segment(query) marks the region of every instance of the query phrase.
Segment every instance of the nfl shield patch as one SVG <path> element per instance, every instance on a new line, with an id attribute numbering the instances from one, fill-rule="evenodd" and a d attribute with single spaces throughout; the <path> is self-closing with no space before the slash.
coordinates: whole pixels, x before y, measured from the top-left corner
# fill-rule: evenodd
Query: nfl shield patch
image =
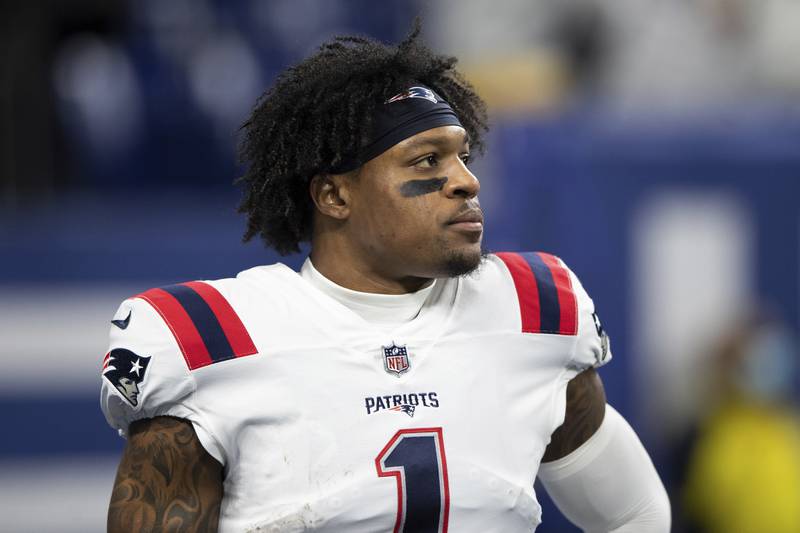
<path id="1" fill-rule="evenodd" d="M 385 370 L 398 376 L 409 369 L 409 360 L 406 346 L 397 346 L 393 341 L 391 346 L 382 346 Z"/>

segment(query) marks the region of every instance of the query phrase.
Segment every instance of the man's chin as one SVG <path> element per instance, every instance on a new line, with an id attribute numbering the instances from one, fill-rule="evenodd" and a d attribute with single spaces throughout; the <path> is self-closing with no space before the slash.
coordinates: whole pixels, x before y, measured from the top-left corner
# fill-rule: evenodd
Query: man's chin
<path id="1" fill-rule="evenodd" d="M 445 275 L 448 277 L 457 277 L 469 274 L 476 270 L 481 265 L 482 254 L 479 248 L 475 250 L 460 250 L 451 252 L 448 256 L 445 265 Z"/>

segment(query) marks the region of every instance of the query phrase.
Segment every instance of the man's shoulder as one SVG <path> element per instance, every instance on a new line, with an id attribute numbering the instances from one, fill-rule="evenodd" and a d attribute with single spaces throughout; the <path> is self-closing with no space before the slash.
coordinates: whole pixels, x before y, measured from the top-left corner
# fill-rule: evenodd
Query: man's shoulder
<path id="1" fill-rule="evenodd" d="M 296 290 L 301 281 L 299 275 L 284 264 L 278 263 L 269 265 L 257 266 L 241 271 L 234 277 L 187 281 L 150 288 L 130 297 L 125 301 L 143 300 L 163 315 L 162 311 L 175 308 L 177 303 L 188 312 L 202 310 L 209 306 L 213 312 L 221 311 L 221 307 L 231 306 L 238 311 L 243 302 L 260 299 L 259 305 L 262 310 L 272 302 L 285 298 L 287 293 Z"/>
<path id="2" fill-rule="evenodd" d="M 508 286 L 513 288 L 517 294 L 552 290 L 562 291 L 564 296 L 574 291 L 575 275 L 560 258 L 555 255 L 543 251 L 517 252 L 499 251 L 484 255 L 479 267 L 472 273 L 464 277 L 465 285 L 477 291 L 489 293 L 501 286 Z"/>
<path id="3" fill-rule="evenodd" d="M 583 290 L 576 276 L 559 257 L 546 252 L 532 251 L 528 252 L 497 252 L 486 255 L 475 272 L 465 277 L 462 285 L 465 299 L 470 308 L 481 310 L 482 315 L 513 315 L 513 319 L 505 322 L 523 333 L 550 334 L 566 336 L 574 336 L 578 333 L 581 310 L 588 305 L 583 296 Z"/>
<path id="4" fill-rule="evenodd" d="M 250 356 L 267 353 L 290 342 L 302 325 L 297 324 L 305 308 L 312 307 L 306 298 L 296 297 L 302 289 L 299 276 L 285 265 L 270 265 L 247 270 L 232 278 L 183 282 L 147 289 L 124 300 L 111 320 L 108 351 L 103 361 L 104 409 L 114 426 L 124 430 L 132 419 L 166 414 L 187 417 L 179 402 L 197 388 L 194 372 L 202 368 L 204 376 L 213 378 L 219 363 L 235 359 L 250 360 Z"/>
<path id="5" fill-rule="evenodd" d="M 458 295 L 454 302 L 455 311 L 458 319 L 454 325 L 459 332 L 472 332 L 482 335 L 488 333 L 509 333 L 518 330 L 518 315 L 517 296 L 513 282 L 508 270 L 497 254 L 485 254 L 476 270 L 458 279 Z"/>
<path id="6" fill-rule="evenodd" d="M 128 343 L 143 340 L 174 339 L 174 346 L 181 351 L 192 369 L 198 364 L 209 363 L 209 355 L 213 358 L 237 357 L 253 353 L 256 349 L 253 343 L 255 332 L 263 329 L 280 331 L 283 323 L 297 318 L 309 304 L 302 294 L 302 281 L 298 274 L 283 264 L 256 267 L 240 272 L 236 277 L 182 282 L 148 289 L 125 299 L 112 320 L 112 338 Z M 127 327 L 135 322 L 137 327 Z"/>

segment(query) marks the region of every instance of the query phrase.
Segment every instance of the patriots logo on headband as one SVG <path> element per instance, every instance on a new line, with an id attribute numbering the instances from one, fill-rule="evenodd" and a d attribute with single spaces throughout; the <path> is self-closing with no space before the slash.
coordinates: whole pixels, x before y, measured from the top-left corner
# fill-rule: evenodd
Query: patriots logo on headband
<path id="1" fill-rule="evenodd" d="M 428 100 L 435 104 L 439 102 L 434 92 L 426 87 L 414 86 L 392 97 L 384 103 L 387 104 L 411 98 L 419 98 Z"/>
<path id="2" fill-rule="evenodd" d="M 140 356 L 129 350 L 121 348 L 117 348 L 106 354 L 103 363 L 102 374 L 121 394 L 134 408 L 138 405 L 138 397 L 140 393 L 139 386 L 143 381 L 150 362 L 151 356 Z"/>

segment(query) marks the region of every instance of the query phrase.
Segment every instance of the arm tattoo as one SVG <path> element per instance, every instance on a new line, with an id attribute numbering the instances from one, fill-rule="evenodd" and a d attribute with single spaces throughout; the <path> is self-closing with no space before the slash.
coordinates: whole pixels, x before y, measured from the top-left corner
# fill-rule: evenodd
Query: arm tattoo
<path id="1" fill-rule="evenodd" d="M 542 462 L 553 461 L 564 457 L 575 450 L 593 435 L 600 426 L 604 417 L 606 400 L 603 385 L 595 369 L 590 369 L 581 373 L 570 381 L 567 388 L 567 397 L 565 422 L 553 432 L 551 440 L 545 451 Z"/>
<path id="2" fill-rule="evenodd" d="M 202 448 L 191 424 L 187 421 L 168 417 L 157 417 L 131 423 L 128 443 L 122 457 L 111 498 L 108 517 L 108 529 L 110 533 L 135 531 L 145 533 L 180 532 L 217 532 L 222 493 L 222 466 Z"/>

